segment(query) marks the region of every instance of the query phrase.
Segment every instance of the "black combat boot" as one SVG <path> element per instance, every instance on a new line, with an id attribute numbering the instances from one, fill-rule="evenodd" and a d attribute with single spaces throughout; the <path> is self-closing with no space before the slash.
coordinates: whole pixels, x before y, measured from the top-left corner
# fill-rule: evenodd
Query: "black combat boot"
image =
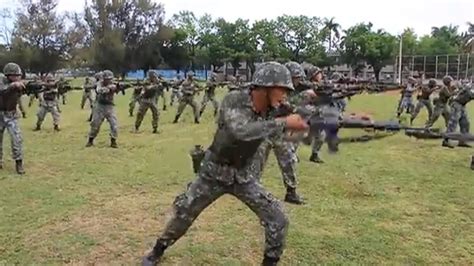
<path id="1" fill-rule="evenodd" d="M 22 112 L 22 118 L 26 118 L 27 117 L 25 112 Z"/>
<path id="2" fill-rule="evenodd" d="M 139 126 L 135 126 L 135 133 L 138 133 L 139 131 Z"/>
<path id="3" fill-rule="evenodd" d="M 458 147 L 468 148 L 472 148 L 472 146 L 465 142 L 459 142 L 458 145 Z"/>
<path id="4" fill-rule="evenodd" d="M 152 133 L 154 134 L 158 134 L 158 129 L 157 128 L 153 128 L 153 132 Z"/>
<path id="5" fill-rule="evenodd" d="M 59 127 L 59 125 L 54 125 L 54 131 L 58 131 L 57 132 L 61 131 Z"/>
<path id="6" fill-rule="evenodd" d="M 41 126 L 38 122 L 36 126 L 36 128 L 32 131 L 40 131 L 41 130 Z"/>
<path id="7" fill-rule="evenodd" d="M 142 259 L 142 266 L 154 266 L 158 264 L 159 262 L 166 248 L 166 247 L 162 245 L 163 244 L 157 242 L 155 246 L 151 252 Z"/>
<path id="8" fill-rule="evenodd" d="M 279 260 L 279 258 L 272 258 L 265 256 L 262 263 L 262 266 L 276 266 L 278 264 Z"/>
<path id="9" fill-rule="evenodd" d="M 416 119 L 412 117 L 410 120 L 410 125 L 413 125 L 414 119 Z"/>
<path id="10" fill-rule="evenodd" d="M 448 139 L 444 139 L 442 143 L 443 148 L 444 147 L 451 148 L 451 149 L 455 148 L 453 144 L 450 143 Z"/>
<path id="11" fill-rule="evenodd" d="M 16 160 L 16 170 L 17 174 L 21 175 L 25 174 L 25 171 L 23 167 L 23 161 L 21 160 Z"/>
<path id="12" fill-rule="evenodd" d="M 129 113 L 129 117 L 133 117 L 133 111 L 130 111 Z"/>
<path id="13" fill-rule="evenodd" d="M 305 203 L 301 197 L 296 193 L 296 189 L 292 188 L 288 188 L 287 191 L 285 198 L 285 202 L 292 203 L 292 204 L 301 205 Z"/>
<path id="14" fill-rule="evenodd" d="M 174 121 L 173 122 L 174 124 L 178 123 L 178 121 L 180 117 L 179 115 L 176 115 Z"/>
<path id="15" fill-rule="evenodd" d="M 0 162 L 0 170 L 4 169 L 3 168 L 3 162 Z"/>
<path id="16" fill-rule="evenodd" d="M 204 111 L 205 110 L 201 110 L 199 113 L 200 118 L 201 117 Z"/>
<path id="17" fill-rule="evenodd" d="M 199 118 L 195 118 L 194 123 L 196 124 L 200 124 Z"/>
<path id="18" fill-rule="evenodd" d="M 474 170 L 474 156 L 472 156 L 471 165 L 471 170 Z M 0 169 L 1 169 L 1 168 L 0 167 Z"/>
<path id="19" fill-rule="evenodd" d="M 94 138 L 89 138 L 87 143 L 86 146 L 87 147 L 91 147 L 95 144 L 93 144 Z"/>
<path id="20" fill-rule="evenodd" d="M 118 146 L 115 138 L 111 138 L 111 143 L 110 147 L 113 148 L 118 148 Z"/>
<path id="21" fill-rule="evenodd" d="M 166 111 L 167 110 L 167 106 L 165 104 L 163 107 L 163 111 Z"/>
<path id="22" fill-rule="evenodd" d="M 312 162 L 319 164 L 323 164 L 324 162 L 319 156 L 317 153 L 313 153 L 310 158 L 309 160 Z"/>

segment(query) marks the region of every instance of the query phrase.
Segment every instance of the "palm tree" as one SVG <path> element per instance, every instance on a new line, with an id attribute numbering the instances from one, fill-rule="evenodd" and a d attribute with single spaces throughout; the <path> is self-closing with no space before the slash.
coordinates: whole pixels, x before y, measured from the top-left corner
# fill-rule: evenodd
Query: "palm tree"
<path id="1" fill-rule="evenodd" d="M 468 22 L 467 21 L 468 28 L 467 32 L 463 33 L 462 35 L 463 43 L 463 47 L 465 51 L 469 53 L 469 52 L 474 53 L 474 23 Z"/>
<path id="2" fill-rule="evenodd" d="M 340 24 L 339 24 L 334 21 L 336 19 L 333 17 L 329 19 L 326 18 L 324 21 L 324 26 L 323 30 L 327 36 L 328 44 L 329 44 L 328 51 L 335 47 L 332 46 L 334 46 L 333 41 L 333 34 L 336 39 L 339 39 L 340 37 L 340 33 L 339 31 L 341 27 Z"/>

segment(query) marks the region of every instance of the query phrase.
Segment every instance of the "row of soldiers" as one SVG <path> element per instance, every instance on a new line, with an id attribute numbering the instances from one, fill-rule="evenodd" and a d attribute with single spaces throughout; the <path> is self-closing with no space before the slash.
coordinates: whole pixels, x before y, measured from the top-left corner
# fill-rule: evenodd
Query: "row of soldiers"
<path id="1" fill-rule="evenodd" d="M 413 77 L 410 77 L 407 84 L 401 92 L 402 95 L 398 106 L 397 113 L 398 118 L 405 111 L 411 115 L 411 122 L 412 124 L 424 106 L 427 110 L 429 119 L 425 122 L 425 127 L 428 129 L 432 128 L 441 115 L 445 120 L 446 133 L 454 133 L 459 125 L 460 132 L 464 134 L 469 133 L 470 127 L 470 123 L 466 107 L 469 102 L 474 99 L 474 92 L 472 89 L 472 85 L 467 82 L 463 82 L 456 84 L 451 76 L 445 76 L 442 80 L 442 85 L 438 87 L 436 79 L 429 79 L 427 86 L 419 85 L 417 80 Z M 444 139 L 442 143 L 444 147 L 454 148 L 454 146 L 448 139 Z M 464 147 L 471 147 L 467 142 L 460 141 L 457 146 Z M 412 101 L 413 95 L 418 91 L 417 102 L 416 107 Z M 440 91 L 438 95 L 432 102 L 431 97 L 436 91 Z"/>

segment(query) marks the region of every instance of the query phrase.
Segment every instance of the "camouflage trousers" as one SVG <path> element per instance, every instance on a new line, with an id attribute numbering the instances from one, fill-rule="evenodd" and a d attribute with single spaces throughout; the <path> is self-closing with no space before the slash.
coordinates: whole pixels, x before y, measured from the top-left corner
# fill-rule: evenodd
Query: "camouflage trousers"
<path id="1" fill-rule="evenodd" d="M 426 127 L 429 128 L 433 126 L 437 121 L 441 115 L 442 115 L 445 121 L 445 125 L 447 129 L 448 125 L 448 124 L 450 117 L 450 110 L 447 104 L 441 103 L 436 103 L 432 114 L 430 117 L 430 118 L 426 124 Z"/>
<path id="2" fill-rule="evenodd" d="M 446 132 L 451 133 L 455 132 L 459 124 L 460 130 L 460 132 L 464 134 L 469 133 L 470 129 L 470 123 L 467 111 L 465 106 L 458 103 L 454 101 L 451 105 L 451 112 Z"/>
<path id="3" fill-rule="evenodd" d="M 201 114 L 204 112 L 206 107 L 209 102 L 211 102 L 214 108 L 214 114 L 218 114 L 217 113 L 219 106 L 219 104 L 217 100 L 216 101 L 215 96 L 211 95 L 205 94 L 201 103 L 200 115 Z"/>
<path id="4" fill-rule="evenodd" d="M 160 114 L 158 109 L 158 105 L 153 101 L 141 100 L 139 104 L 139 108 L 137 114 L 135 126 L 137 128 L 139 128 L 147 112 L 149 108 L 150 109 L 152 113 L 152 126 L 154 130 L 158 127 L 159 117 Z"/>
<path id="5" fill-rule="evenodd" d="M 296 148 L 292 142 L 285 141 L 279 140 L 275 141 L 267 140 L 261 144 L 262 146 L 264 157 L 264 164 L 266 164 L 271 150 L 273 149 L 276 158 L 280 169 L 282 174 L 283 182 L 286 188 L 296 189 L 298 183 L 296 175 L 296 165 L 298 160 L 296 156 Z"/>
<path id="6" fill-rule="evenodd" d="M 100 130 L 100 128 L 105 118 L 107 120 L 110 126 L 110 137 L 116 139 L 118 136 L 118 124 L 115 112 L 113 105 L 109 105 L 97 104 L 94 108 L 91 124 L 91 130 L 90 128 L 89 138 L 96 138 Z"/>
<path id="7" fill-rule="evenodd" d="M 163 92 L 158 95 L 158 99 L 157 100 L 159 101 L 160 97 L 163 101 L 163 109 L 164 111 L 167 107 L 167 101 L 166 97 L 165 92 Z"/>
<path id="8" fill-rule="evenodd" d="M 13 160 L 23 160 L 23 153 L 22 136 L 17 117 L 18 117 L 16 111 L 11 112 L 0 112 L 0 163 L 3 162 L 3 138 L 5 130 L 7 130 L 10 136 L 11 140 L 11 144 L 12 154 Z"/>
<path id="9" fill-rule="evenodd" d="M 38 118 L 37 125 L 41 125 L 43 122 L 47 113 L 51 113 L 52 114 L 53 122 L 54 125 L 59 125 L 60 119 L 60 111 L 58 107 L 58 105 L 56 101 L 44 101 L 40 106 L 37 116 Z"/>
<path id="10" fill-rule="evenodd" d="M 65 105 L 67 102 L 67 93 L 63 93 L 65 94 L 60 94 L 59 93 L 58 98 L 62 100 L 62 104 Z"/>
<path id="11" fill-rule="evenodd" d="M 137 101 L 138 103 L 140 96 L 140 95 L 133 94 L 130 100 L 129 105 L 129 111 L 130 115 L 132 115 L 135 109 Z"/>
<path id="12" fill-rule="evenodd" d="M 289 222 L 283 210 L 282 204 L 268 192 L 265 189 L 257 180 L 253 180 L 247 183 L 241 184 L 235 183 L 231 185 L 227 185 L 216 180 L 208 179 L 212 177 L 203 178 L 202 170 L 200 176 L 194 181 L 188 185 L 187 190 L 176 198 L 173 204 L 173 210 L 172 215 L 167 224 L 164 231 L 158 239 L 157 244 L 168 247 L 175 243 L 179 238 L 183 236 L 195 220 L 203 210 L 223 195 L 228 194 L 232 195 L 237 198 L 250 208 L 259 218 L 265 230 L 265 247 L 264 252 L 267 257 L 278 259 L 282 254 L 284 249 L 288 226 Z M 207 173 L 204 175 L 211 175 L 217 173 Z"/>
<path id="13" fill-rule="evenodd" d="M 429 118 L 432 116 L 433 112 L 433 107 L 431 101 L 428 99 L 419 99 L 417 103 L 412 114 L 411 119 L 414 120 L 415 120 L 419 113 L 423 107 L 426 107 L 428 112 L 428 116 Z"/>
<path id="14" fill-rule="evenodd" d="M 175 101 L 179 101 L 181 97 L 181 94 L 179 90 L 173 89 L 171 95 L 170 99 L 170 103 L 171 107 L 173 105 Z"/>
<path id="15" fill-rule="evenodd" d="M 86 101 L 89 101 L 90 108 L 92 109 L 94 101 L 93 93 L 91 92 L 84 92 L 82 96 L 81 103 L 81 109 L 83 109 L 85 105 Z"/>
<path id="16" fill-rule="evenodd" d="M 199 119 L 198 106 L 198 105 L 194 99 L 194 96 L 182 96 L 179 101 L 179 103 L 176 116 L 181 116 L 181 115 L 188 104 L 189 105 L 192 107 L 195 119 Z"/>
<path id="17" fill-rule="evenodd" d="M 335 102 L 335 107 L 338 108 L 340 113 L 344 113 L 347 105 L 347 103 L 346 99 L 340 99 Z"/>
<path id="18" fill-rule="evenodd" d="M 402 97 L 402 98 L 399 102 L 398 108 L 397 109 L 397 113 L 402 114 L 404 110 L 408 113 L 411 113 L 413 110 L 413 106 L 414 108 L 412 97 Z"/>

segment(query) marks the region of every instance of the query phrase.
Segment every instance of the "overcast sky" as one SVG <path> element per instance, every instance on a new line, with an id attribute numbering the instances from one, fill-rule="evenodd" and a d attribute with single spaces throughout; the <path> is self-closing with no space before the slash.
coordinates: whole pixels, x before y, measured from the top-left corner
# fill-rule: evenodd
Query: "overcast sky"
<path id="1" fill-rule="evenodd" d="M 190 10 L 199 15 L 208 13 L 215 17 L 222 17 L 228 20 L 234 20 L 238 18 L 248 19 L 252 21 L 264 18 L 274 18 L 282 14 L 293 15 L 301 15 L 324 17 L 335 17 L 336 21 L 346 28 L 359 22 L 372 22 L 376 28 L 382 28 L 393 34 L 400 34 L 405 27 L 413 27 L 418 35 L 429 34 L 432 26 L 439 26 L 451 24 L 460 26 L 460 31 L 467 30 L 466 21 L 474 22 L 474 0 L 377 0 L 351 0 L 327 1 L 305 0 L 275 0 L 271 1 L 243 0 L 234 1 L 218 0 L 157 0 L 164 4 L 167 18 L 181 10 Z M 59 0 L 59 11 L 83 11 L 84 0 Z M 0 7 L 6 6 L 13 0 L 0 0 Z"/>

